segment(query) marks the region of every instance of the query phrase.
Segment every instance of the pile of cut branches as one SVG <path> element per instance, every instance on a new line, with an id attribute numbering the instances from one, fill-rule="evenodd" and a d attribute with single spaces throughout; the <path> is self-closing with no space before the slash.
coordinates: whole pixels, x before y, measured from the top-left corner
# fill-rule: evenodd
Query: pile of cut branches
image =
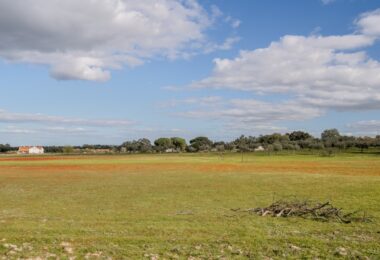
<path id="1" fill-rule="evenodd" d="M 244 211 L 261 216 L 284 217 L 299 217 L 322 221 L 336 220 L 343 223 L 360 222 L 369 222 L 370 220 L 365 214 L 361 217 L 357 217 L 358 211 L 346 213 L 342 212 L 342 209 L 334 207 L 330 202 L 320 203 L 313 203 L 309 201 L 288 201 L 280 200 L 273 203 L 267 207 L 261 208 L 255 208 L 244 210 Z M 240 209 L 236 209 L 233 211 L 241 211 Z"/>

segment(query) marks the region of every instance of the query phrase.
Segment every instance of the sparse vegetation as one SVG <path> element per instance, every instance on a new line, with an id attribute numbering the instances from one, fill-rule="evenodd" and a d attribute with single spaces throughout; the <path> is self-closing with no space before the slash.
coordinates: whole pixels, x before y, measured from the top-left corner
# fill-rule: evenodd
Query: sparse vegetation
<path id="1" fill-rule="evenodd" d="M 282 151 L 267 157 L 265 153 L 246 153 L 242 164 L 240 153 L 207 153 L 191 154 L 109 155 L 22 156 L 0 156 L 0 254 L 9 259 L 24 259 L 33 257 L 68 259 L 75 256 L 79 259 L 176 259 L 250 259 L 299 259 L 344 257 L 355 259 L 375 259 L 379 257 L 380 223 L 380 161 L 378 155 L 373 153 L 338 153 L 333 157 L 321 157 L 310 153 L 290 155 Z M 296 217 L 264 217 L 231 212 L 231 208 L 249 209 L 266 206 L 281 198 L 308 198 L 314 201 L 332 201 L 335 207 L 344 209 L 347 213 L 359 210 L 371 216 L 371 222 L 354 222 L 346 225 L 336 221 L 318 221 Z"/>

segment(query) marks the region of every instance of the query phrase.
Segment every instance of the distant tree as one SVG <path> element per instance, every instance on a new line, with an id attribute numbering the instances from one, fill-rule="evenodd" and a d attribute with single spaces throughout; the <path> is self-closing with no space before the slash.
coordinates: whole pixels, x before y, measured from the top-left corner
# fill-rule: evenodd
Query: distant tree
<path id="1" fill-rule="evenodd" d="M 213 145 L 214 148 L 219 152 L 224 152 L 226 150 L 226 146 L 225 142 L 221 141 L 217 142 L 216 141 Z"/>
<path id="2" fill-rule="evenodd" d="M 174 147 L 173 144 L 172 139 L 168 138 L 160 138 L 156 140 L 155 139 L 154 143 L 156 147 L 155 147 L 158 151 L 162 152 L 166 150 Z"/>
<path id="3" fill-rule="evenodd" d="M 136 142 L 137 141 L 127 141 L 123 143 L 122 144 L 120 148 L 120 150 L 125 150 L 127 152 L 131 153 L 138 152 L 138 146 Z"/>
<path id="4" fill-rule="evenodd" d="M 311 149 L 313 145 L 315 142 L 316 141 L 311 138 L 303 140 L 300 140 L 296 142 L 301 148 L 302 149 Z"/>
<path id="5" fill-rule="evenodd" d="M 139 152 L 145 153 L 153 151 L 152 150 L 152 145 L 149 139 L 143 138 L 141 140 L 140 138 L 137 142 Z"/>
<path id="6" fill-rule="evenodd" d="M 259 137 L 259 142 L 265 145 L 266 144 L 272 144 L 276 142 L 280 142 L 282 135 L 279 133 L 273 133 L 275 134 L 267 135 L 263 135 Z"/>
<path id="7" fill-rule="evenodd" d="M 261 145 L 259 138 L 258 138 L 251 136 L 245 137 L 247 136 L 241 135 L 240 137 L 236 139 L 231 143 L 225 145 L 226 149 L 228 150 L 237 149 L 244 152 L 245 151 L 253 151 L 253 150 Z"/>
<path id="8" fill-rule="evenodd" d="M 186 151 L 192 153 L 194 153 L 198 151 L 192 146 L 190 145 L 186 147 Z"/>
<path id="9" fill-rule="evenodd" d="M 131 141 L 127 141 L 121 144 L 118 148 L 119 151 L 133 153 L 147 153 L 152 151 L 153 149 L 152 145 L 149 139 L 143 138 L 140 139 Z M 109 149 L 105 147 L 101 147 L 107 149 Z"/>
<path id="10" fill-rule="evenodd" d="M 172 137 L 171 140 L 173 145 L 176 150 L 183 151 L 185 150 L 187 146 L 186 141 L 185 139 L 178 137 Z"/>
<path id="11" fill-rule="evenodd" d="M 298 146 L 297 144 L 292 143 L 288 142 L 290 143 L 286 143 L 282 144 L 282 148 L 285 150 L 296 150 L 295 146 L 297 145 Z"/>
<path id="12" fill-rule="evenodd" d="M 63 153 L 64 147 L 60 146 L 45 146 L 44 149 L 45 153 Z"/>
<path id="13" fill-rule="evenodd" d="M 206 151 L 210 150 L 213 145 L 213 142 L 209 139 L 207 137 L 199 136 L 201 137 L 197 137 L 191 140 L 190 141 L 190 145 L 197 151 Z"/>
<path id="14" fill-rule="evenodd" d="M 315 142 L 311 142 L 310 145 L 310 147 L 308 148 L 318 150 L 323 150 L 325 148 L 323 143 L 321 142 L 313 141 Z"/>
<path id="15" fill-rule="evenodd" d="M 73 153 L 74 152 L 74 148 L 71 146 L 64 146 L 63 149 L 63 153 L 68 154 Z"/>
<path id="16" fill-rule="evenodd" d="M 243 135 L 241 135 L 240 138 L 236 139 L 234 143 L 235 143 L 237 149 L 240 151 L 241 155 L 241 162 L 245 161 L 244 160 L 244 152 L 246 152 L 250 151 L 250 147 L 249 145 L 250 141 L 249 138 L 248 138 Z"/>
<path id="17" fill-rule="evenodd" d="M 353 136 L 341 136 L 340 138 L 340 142 L 344 143 L 344 148 L 348 148 L 353 147 L 355 146 L 355 142 L 356 138 Z"/>
<path id="18" fill-rule="evenodd" d="M 94 145 L 86 144 L 85 143 L 82 147 L 82 149 L 95 149 Z"/>
<path id="19" fill-rule="evenodd" d="M 363 154 L 364 150 L 364 149 L 368 149 L 370 147 L 372 139 L 368 137 L 360 137 L 356 139 L 356 141 L 355 146 L 360 149 Z"/>
<path id="20" fill-rule="evenodd" d="M 268 144 L 270 145 L 267 145 L 266 150 L 268 151 L 269 155 L 274 151 L 274 146 L 272 144 Z"/>
<path id="21" fill-rule="evenodd" d="M 324 130 L 321 135 L 321 138 L 323 142 L 326 147 L 335 147 L 339 141 L 340 137 L 341 137 L 339 131 L 336 129 L 326 129 L 328 130 Z"/>
<path id="22" fill-rule="evenodd" d="M 345 149 L 346 147 L 346 143 L 342 141 L 339 141 L 335 143 L 334 146 L 335 147 L 341 150 Z"/>
<path id="23" fill-rule="evenodd" d="M 306 140 L 310 138 L 312 138 L 312 137 L 309 133 L 301 131 L 294 131 L 288 135 L 291 142 L 292 141 L 297 141 Z"/>
<path id="24" fill-rule="evenodd" d="M 250 150 L 250 142 L 249 138 L 244 136 L 245 135 L 241 135 L 239 138 L 234 141 L 235 144 L 237 149 L 241 152 L 246 152 Z"/>
<path id="25" fill-rule="evenodd" d="M 224 144 L 224 149 L 227 151 L 231 151 L 235 149 L 235 147 L 234 142 L 223 142 Z"/>
<path id="26" fill-rule="evenodd" d="M 291 141 L 288 134 L 283 135 L 279 133 L 273 133 L 275 134 L 266 135 L 262 135 L 258 137 L 260 138 L 255 138 L 255 142 L 256 144 L 259 143 L 265 146 L 270 145 L 268 144 L 273 144 L 277 142 L 283 144 L 287 143 Z"/>
<path id="27" fill-rule="evenodd" d="M 282 151 L 283 147 L 281 143 L 279 142 L 275 142 L 273 145 L 273 149 L 275 152 Z"/>
<path id="28" fill-rule="evenodd" d="M 373 143 L 374 146 L 380 146 L 380 135 L 377 135 L 375 138 L 375 139 Z"/>
<path id="29" fill-rule="evenodd" d="M 4 153 L 8 152 L 12 150 L 14 150 L 14 148 L 13 148 L 8 144 L 0 144 L 0 153 Z"/>

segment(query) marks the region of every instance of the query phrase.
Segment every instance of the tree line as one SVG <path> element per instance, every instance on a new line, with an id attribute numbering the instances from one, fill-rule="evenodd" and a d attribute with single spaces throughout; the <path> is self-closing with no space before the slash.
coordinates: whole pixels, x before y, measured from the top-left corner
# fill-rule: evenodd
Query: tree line
<path id="1" fill-rule="evenodd" d="M 275 133 L 267 135 L 253 136 L 241 136 L 230 142 L 220 141 L 213 141 L 203 135 L 190 140 L 188 144 L 184 138 L 176 137 L 168 138 L 164 137 L 156 139 L 153 143 L 148 138 L 143 138 L 136 140 L 126 141 L 119 145 L 91 145 L 87 144 L 80 146 L 45 146 L 45 153 L 63 153 L 86 152 L 103 151 L 101 152 L 142 153 L 184 152 L 222 152 L 226 151 L 247 152 L 258 150 L 272 151 L 276 152 L 284 150 L 319 150 L 323 151 L 340 150 L 356 148 L 362 151 L 371 147 L 380 147 L 380 135 L 373 137 L 360 137 L 341 135 L 337 129 L 326 129 L 318 139 L 305 131 L 295 131 L 285 134 Z M 17 147 L 12 147 L 8 144 L 4 145 L 0 145 L 0 152 L 4 153 L 17 150 Z"/>

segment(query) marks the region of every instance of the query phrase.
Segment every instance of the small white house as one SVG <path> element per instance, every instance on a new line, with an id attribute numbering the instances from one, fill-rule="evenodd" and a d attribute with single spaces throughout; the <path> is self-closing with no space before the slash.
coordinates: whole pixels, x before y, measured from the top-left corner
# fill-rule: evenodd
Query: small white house
<path id="1" fill-rule="evenodd" d="M 44 148 L 41 146 L 33 146 L 29 148 L 29 154 L 44 154 Z"/>
<path id="2" fill-rule="evenodd" d="M 44 148 L 41 146 L 22 146 L 20 147 L 19 148 L 18 153 L 21 154 L 44 154 Z"/>
<path id="3" fill-rule="evenodd" d="M 265 151 L 265 148 L 262 146 L 260 146 L 256 148 L 253 150 L 256 152 L 262 151 Z"/>

